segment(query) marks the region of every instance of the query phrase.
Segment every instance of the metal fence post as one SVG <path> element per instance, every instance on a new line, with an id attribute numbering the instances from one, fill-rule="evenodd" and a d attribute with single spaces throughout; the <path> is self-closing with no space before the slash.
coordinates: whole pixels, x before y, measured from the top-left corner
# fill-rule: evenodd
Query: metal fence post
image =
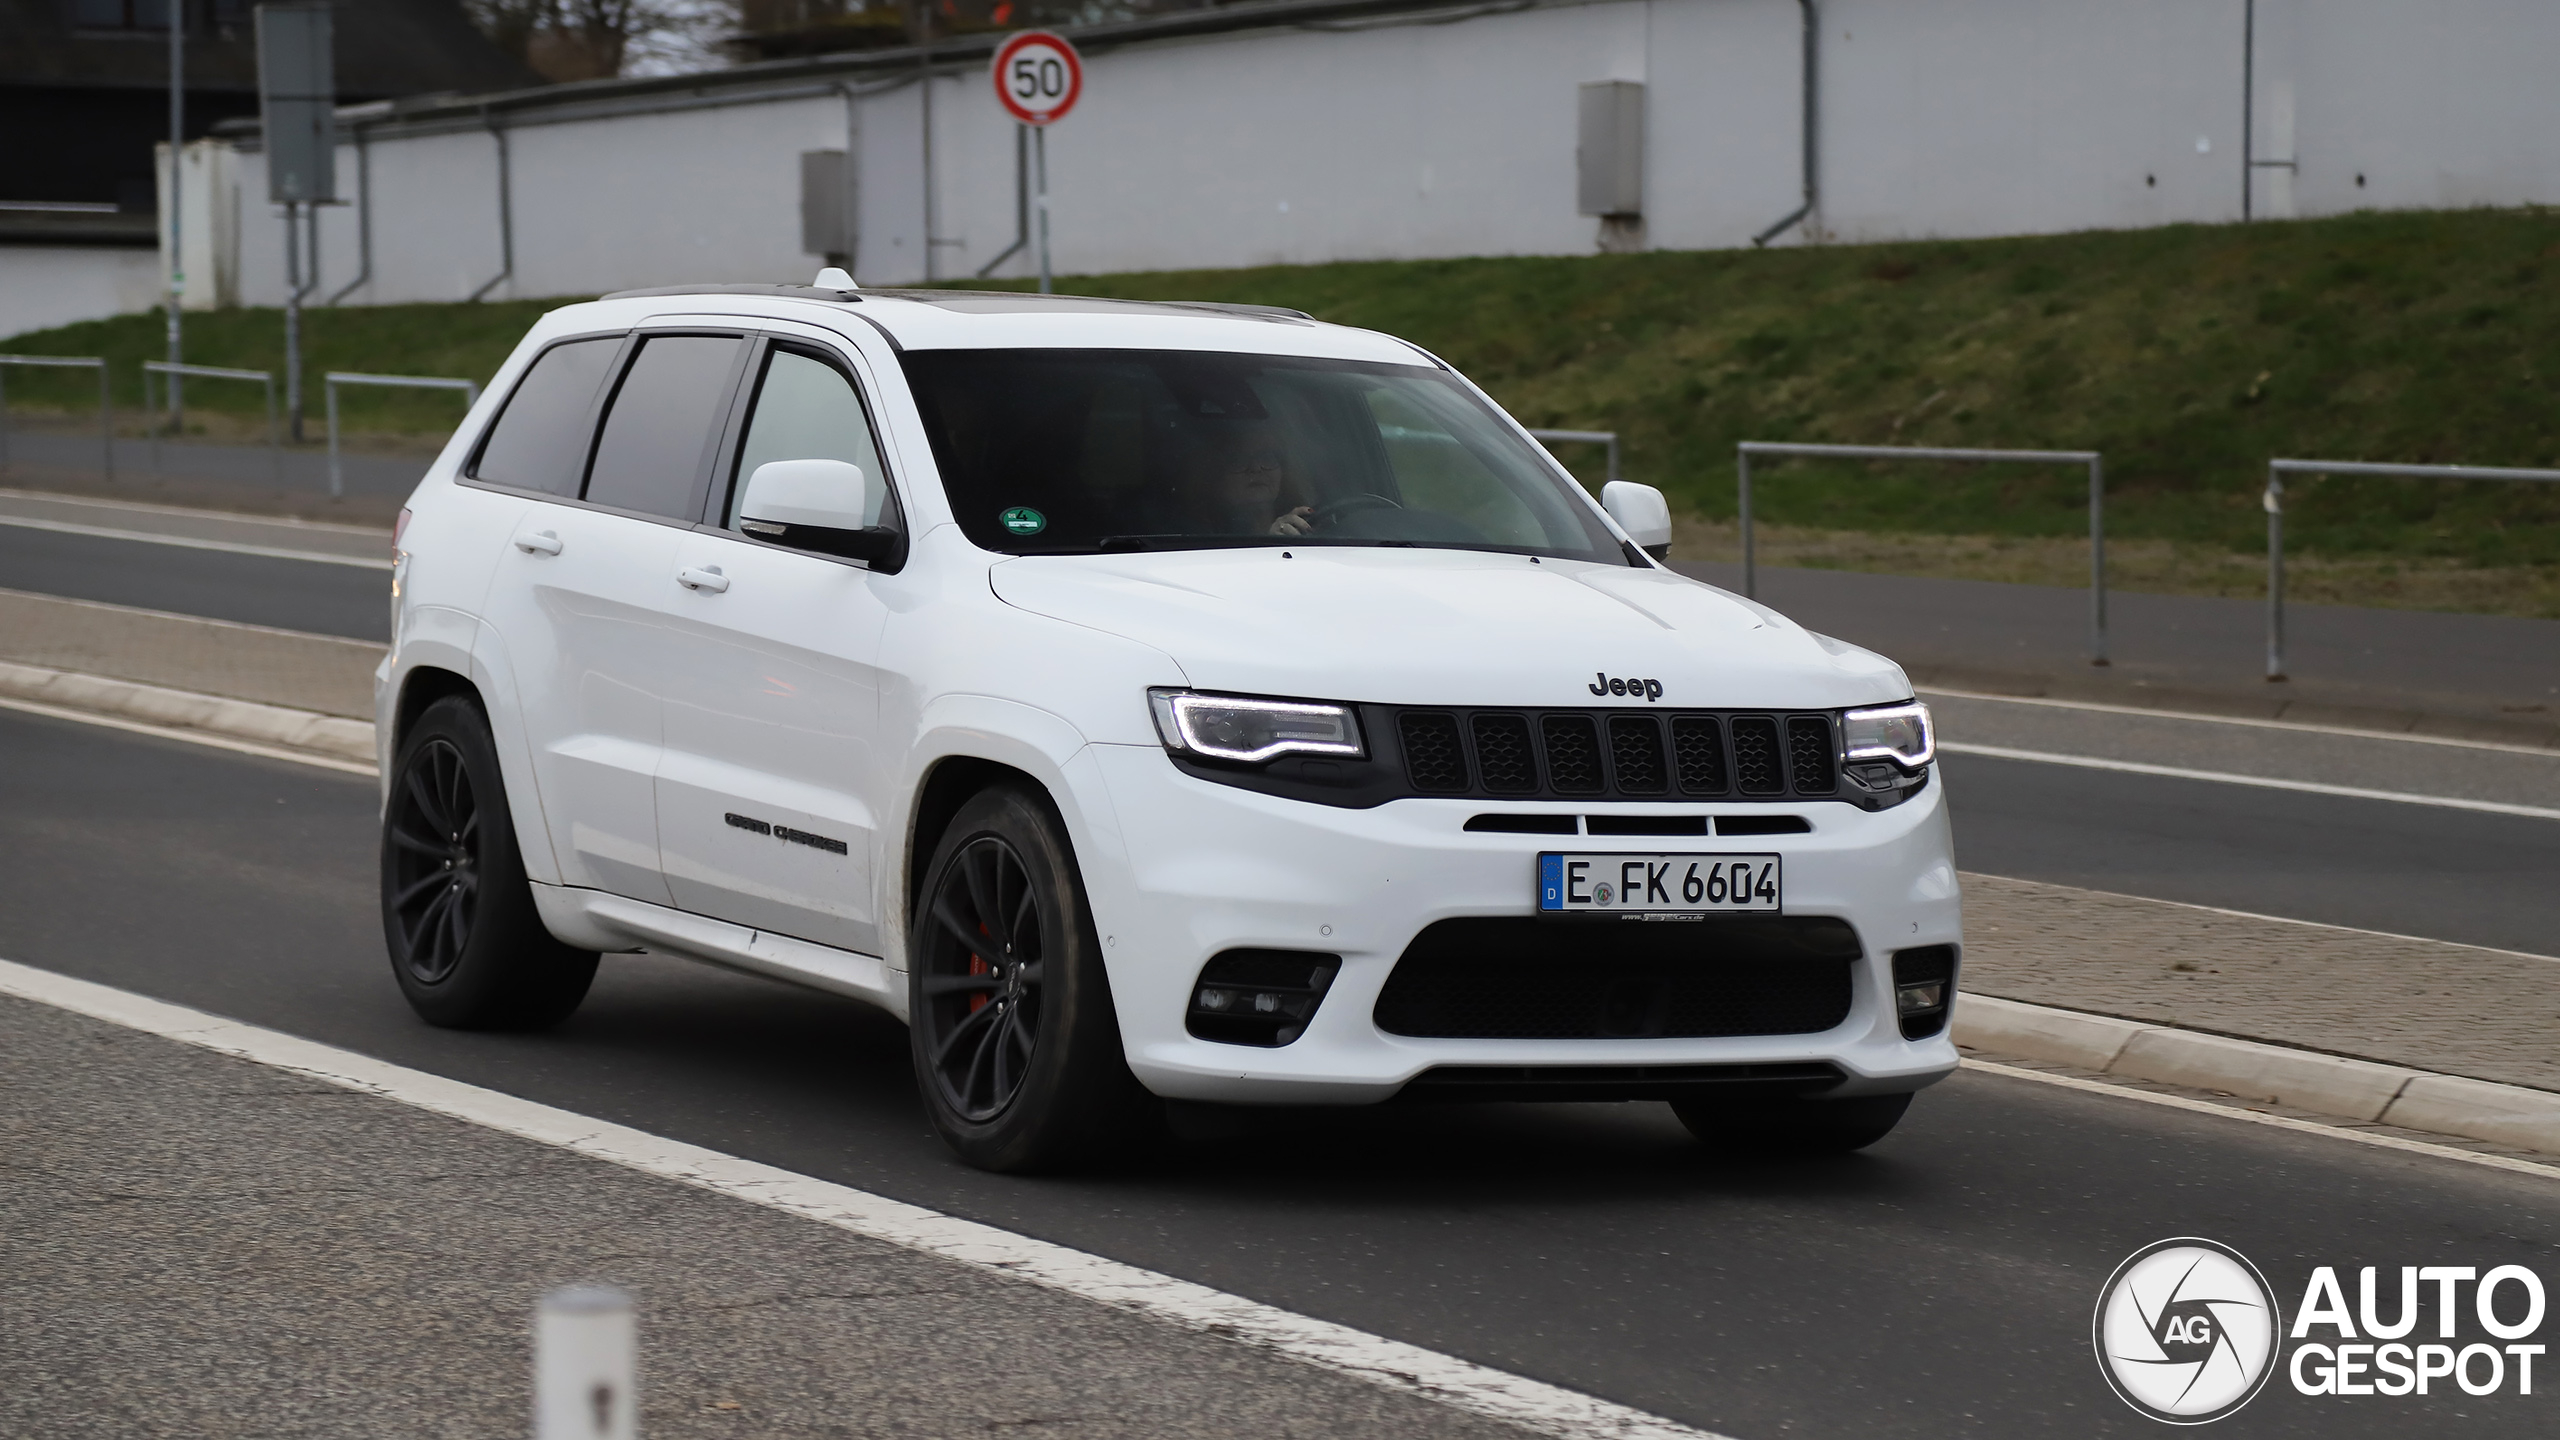
<path id="1" fill-rule="evenodd" d="M 1750 451 L 1739 448 L 1737 456 L 1738 480 L 1738 518 L 1743 570 L 1743 592 L 1747 598 L 1756 599 L 1756 561 L 1754 535 L 1752 476 Z"/>
<path id="2" fill-rule="evenodd" d="M 105 480 L 111 483 L 114 479 L 114 465 L 111 396 L 107 364 L 103 358 L 98 361 L 100 431 L 102 467 Z"/>
<path id="3" fill-rule="evenodd" d="M 5 471 L 10 462 L 9 437 L 5 380 L 0 378 L 0 471 Z"/>
<path id="4" fill-rule="evenodd" d="M 2266 670 L 2265 678 L 2271 682 L 2286 680 L 2283 655 L 2283 589 L 2282 480 L 2272 462 L 2261 501 L 2266 515 L 2268 568 Z"/>
<path id="5" fill-rule="evenodd" d="M 2103 493 L 2104 486 L 2102 456 L 2093 452 L 2088 461 L 2089 481 L 2091 665 L 2103 667 L 2111 665 L 2108 640 Z"/>
<path id="6" fill-rule="evenodd" d="M 149 442 L 148 462 L 151 472 L 156 475 L 163 475 L 159 426 L 156 417 L 153 376 L 154 372 L 149 362 L 144 362 L 142 376 L 142 408 Z"/>
<path id="7" fill-rule="evenodd" d="M 546 1294 L 538 1306 L 535 1333 L 534 1434 L 537 1440 L 635 1440 L 637 1432 L 636 1329 L 630 1296 L 617 1287 L 597 1285 L 560 1288 Z"/>
<path id="8" fill-rule="evenodd" d="M 344 495 L 340 453 L 338 377 L 332 372 L 324 377 L 328 457 L 328 472 L 331 497 L 338 498 Z"/>
<path id="9" fill-rule="evenodd" d="M 277 412 L 274 377 L 270 373 L 264 381 L 267 413 L 268 441 L 271 458 L 271 476 L 280 485 L 282 480 L 282 464 L 277 422 Z"/>

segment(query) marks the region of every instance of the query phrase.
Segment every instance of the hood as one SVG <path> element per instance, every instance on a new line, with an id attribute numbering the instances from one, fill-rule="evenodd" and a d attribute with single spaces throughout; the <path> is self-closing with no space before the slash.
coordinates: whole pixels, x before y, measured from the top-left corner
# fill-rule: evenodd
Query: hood
<path id="1" fill-rule="evenodd" d="M 1629 703 L 1591 690 L 1598 677 L 1658 681 L 1663 708 L 1835 708 L 1900 700 L 1913 692 L 1899 667 L 1874 653 L 1814 634 L 1752 601 L 1667 571 L 1467 551 L 1310 547 L 1013 558 L 990 567 L 992 589 L 1007 604 L 1151 645 L 1172 656 L 1197 689 L 1394 704 L 1549 707 Z"/>

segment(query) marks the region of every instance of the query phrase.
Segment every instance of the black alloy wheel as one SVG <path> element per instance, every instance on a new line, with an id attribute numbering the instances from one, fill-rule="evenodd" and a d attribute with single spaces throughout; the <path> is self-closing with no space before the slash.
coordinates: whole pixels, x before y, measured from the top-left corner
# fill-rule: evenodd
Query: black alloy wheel
<path id="1" fill-rule="evenodd" d="M 1129 1069 L 1102 950 L 1064 823 L 1046 794 L 1026 783 L 991 786 L 963 803 L 937 842 L 909 921 L 910 1044 L 920 1095 L 937 1132 L 969 1164 L 997 1172 L 1059 1169 L 1121 1151 L 1133 1140 L 1162 1134 L 1163 1106 L 1141 1087 Z"/>
<path id="2" fill-rule="evenodd" d="M 385 798 L 380 857 L 382 917 L 393 977 L 414 1011 L 431 1024 L 460 1028 L 536 1029 L 556 1024 L 577 1009 L 592 981 L 599 957 L 560 942 L 543 925 L 525 871 L 489 725 L 475 702 L 457 695 L 431 703 L 403 732 Z"/>
<path id="3" fill-rule="evenodd" d="M 471 933 L 479 886 L 480 812 L 462 756 L 450 739 L 431 737 L 416 748 L 389 799 L 385 819 L 386 918 L 392 933 L 394 959 L 419 983 L 431 986 L 448 978 L 459 963 Z"/>
<path id="4" fill-rule="evenodd" d="M 1038 897 L 1021 856 L 1001 836 L 981 835 L 959 850 L 943 870 L 940 884 L 928 903 L 936 940 L 920 988 L 928 1003 L 920 1017 L 930 1072 L 944 1106 L 971 1124 L 984 1124 L 999 1115 L 1021 1090 L 1037 1047 L 1045 951 Z"/>

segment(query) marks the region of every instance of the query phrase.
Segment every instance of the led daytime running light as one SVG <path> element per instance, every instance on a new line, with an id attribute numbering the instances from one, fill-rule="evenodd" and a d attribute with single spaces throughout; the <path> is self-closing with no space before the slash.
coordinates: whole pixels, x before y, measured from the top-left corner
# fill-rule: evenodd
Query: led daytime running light
<path id="1" fill-rule="evenodd" d="M 1151 706 L 1160 737 L 1169 749 L 1233 763 L 1259 764 L 1289 754 L 1357 758 L 1366 755 L 1356 719 L 1347 705 L 1241 698 L 1172 691 L 1150 691 Z"/>
<path id="2" fill-rule="evenodd" d="M 1911 770 L 1930 764 L 1935 754 L 1934 727 L 1927 705 L 1914 701 L 1899 705 L 1845 711 L 1843 717 L 1844 760 L 1851 762 L 1876 759 L 1888 760 Z M 1914 739 L 1895 742 L 1895 731 L 1905 729 Z"/>

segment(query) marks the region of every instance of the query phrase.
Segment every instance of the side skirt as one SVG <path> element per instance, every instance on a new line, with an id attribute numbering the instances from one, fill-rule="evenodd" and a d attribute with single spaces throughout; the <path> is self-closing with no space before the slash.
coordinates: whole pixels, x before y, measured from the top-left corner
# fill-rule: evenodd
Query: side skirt
<path id="1" fill-rule="evenodd" d="M 534 883 L 531 888 L 545 926 L 565 943 L 612 953 L 644 949 L 801 985 L 871 1004 L 905 1020 L 908 996 L 903 974 L 890 970 L 882 958 L 838 949 L 590 889 Z"/>

